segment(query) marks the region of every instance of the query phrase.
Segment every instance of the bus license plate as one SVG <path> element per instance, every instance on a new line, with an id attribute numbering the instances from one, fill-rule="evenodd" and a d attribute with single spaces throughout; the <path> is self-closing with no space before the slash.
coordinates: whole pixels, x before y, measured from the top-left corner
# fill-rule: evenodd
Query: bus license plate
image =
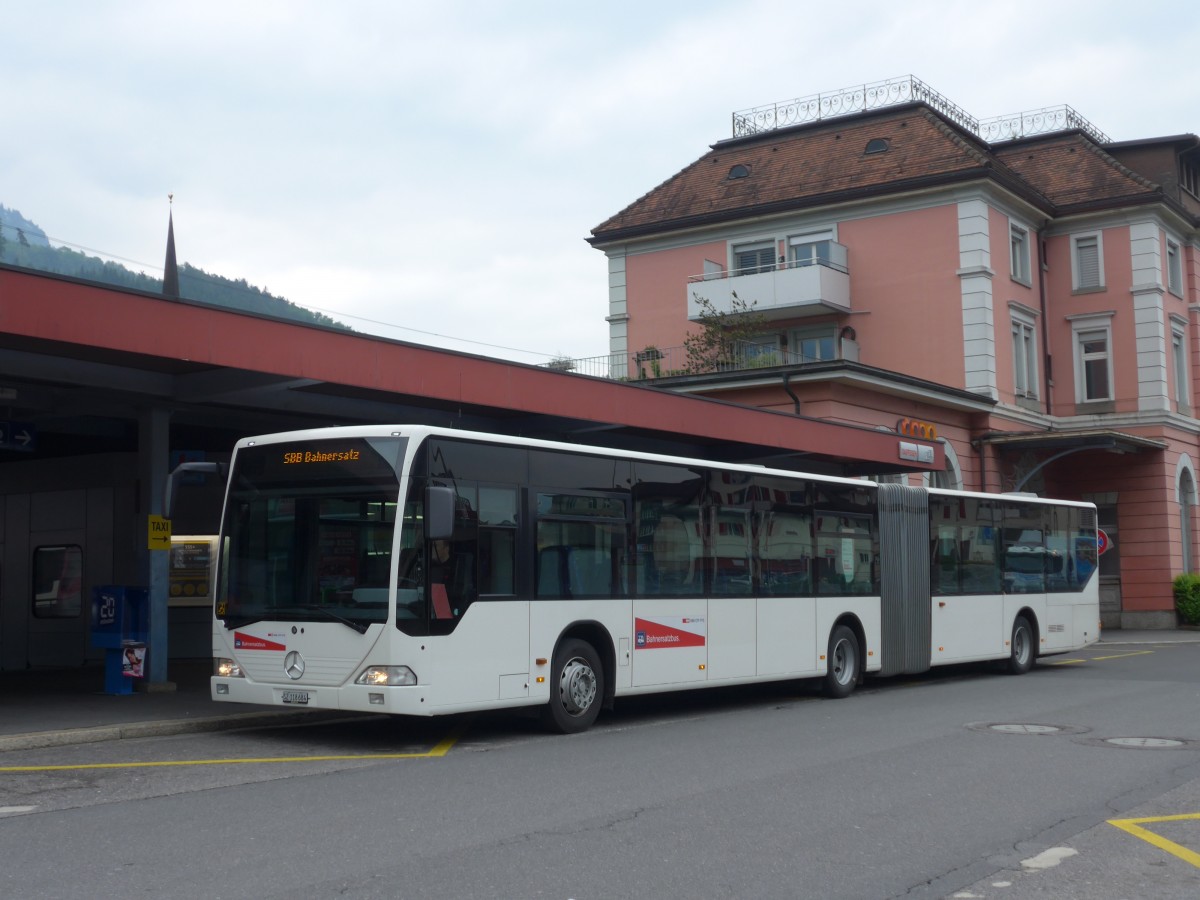
<path id="1" fill-rule="evenodd" d="M 281 696 L 282 702 L 286 704 L 309 704 L 309 692 L 305 691 L 282 691 Z"/>

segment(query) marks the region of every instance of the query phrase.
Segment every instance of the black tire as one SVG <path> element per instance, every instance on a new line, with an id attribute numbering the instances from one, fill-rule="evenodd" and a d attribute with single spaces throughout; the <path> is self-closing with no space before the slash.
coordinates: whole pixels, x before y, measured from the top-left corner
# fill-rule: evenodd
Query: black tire
<path id="1" fill-rule="evenodd" d="M 860 663 L 860 649 L 857 637 L 851 629 L 842 624 L 833 629 L 830 636 L 827 658 L 828 667 L 823 683 L 823 688 L 826 695 L 832 698 L 843 698 L 849 696 L 855 688 L 858 678 Z"/>
<path id="2" fill-rule="evenodd" d="M 555 733 L 570 734 L 586 731 L 597 719 L 604 697 L 604 672 L 599 656 L 591 645 L 579 639 L 568 639 L 560 644 L 555 652 L 552 664 L 550 683 L 550 701 L 542 710 L 542 722 L 547 729 Z"/>
<path id="3" fill-rule="evenodd" d="M 1033 630 L 1028 620 L 1023 616 L 1018 616 L 1014 621 L 1012 634 L 1010 642 L 1010 654 L 1007 665 L 1007 669 L 1010 674 L 1017 675 L 1025 674 L 1032 668 L 1036 655 Z"/>

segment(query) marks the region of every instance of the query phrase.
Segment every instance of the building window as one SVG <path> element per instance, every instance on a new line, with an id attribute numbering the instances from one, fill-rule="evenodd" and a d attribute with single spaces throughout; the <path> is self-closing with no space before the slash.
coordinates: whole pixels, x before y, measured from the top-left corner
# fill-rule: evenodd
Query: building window
<path id="1" fill-rule="evenodd" d="M 1010 270 L 1012 279 L 1026 285 L 1031 285 L 1030 242 L 1030 235 L 1028 229 L 1014 223 L 1010 223 Z"/>
<path id="2" fill-rule="evenodd" d="M 1186 336 L 1182 327 L 1176 325 L 1172 330 L 1172 364 L 1175 383 L 1175 398 L 1179 407 L 1187 407 L 1189 403 L 1187 352 Z"/>
<path id="3" fill-rule="evenodd" d="M 1191 161 L 1181 160 L 1180 164 L 1181 180 L 1182 187 L 1194 196 L 1200 196 L 1200 166 Z"/>
<path id="4" fill-rule="evenodd" d="M 830 231 L 795 236 L 790 239 L 790 262 L 792 266 L 829 265 L 831 260 L 833 235 Z"/>
<path id="5" fill-rule="evenodd" d="M 775 242 L 764 242 L 733 247 L 735 275 L 745 275 L 773 271 L 775 262 Z"/>
<path id="6" fill-rule="evenodd" d="M 1111 340 L 1111 330 L 1107 323 L 1101 327 L 1078 328 L 1075 332 L 1075 356 L 1076 402 L 1104 401 L 1113 399 L 1110 344 Z"/>
<path id="7" fill-rule="evenodd" d="M 804 363 L 837 359 L 836 344 L 836 326 L 830 326 L 799 329 L 790 331 L 788 340 L 789 352 L 789 363 Z"/>
<path id="8" fill-rule="evenodd" d="M 1017 397 L 1038 398 L 1038 389 L 1037 344 L 1036 339 L 1035 323 L 1027 317 L 1014 314 L 1012 320 L 1014 390 Z"/>
<path id="9" fill-rule="evenodd" d="M 1180 534 L 1182 551 L 1182 572 L 1187 573 L 1195 571 L 1195 566 L 1193 554 L 1192 521 L 1196 498 L 1195 485 L 1190 471 L 1185 468 L 1179 475 Z"/>
<path id="10" fill-rule="evenodd" d="M 36 618 L 75 618 L 81 615 L 83 608 L 82 574 L 83 564 L 82 548 L 77 545 L 38 546 L 33 553 L 33 613 Z"/>
<path id="11" fill-rule="evenodd" d="M 1077 291 L 1099 290 L 1104 288 L 1104 275 L 1102 261 L 1103 256 L 1101 234 L 1097 232 L 1072 236 L 1072 265 L 1073 289 Z"/>
<path id="12" fill-rule="evenodd" d="M 1166 244 L 1167 284 L 1169 291 L 1179 297 L 1183 297 L 1183 283 L 1181 247 L 1179 243 L 1168 238 Z"/>

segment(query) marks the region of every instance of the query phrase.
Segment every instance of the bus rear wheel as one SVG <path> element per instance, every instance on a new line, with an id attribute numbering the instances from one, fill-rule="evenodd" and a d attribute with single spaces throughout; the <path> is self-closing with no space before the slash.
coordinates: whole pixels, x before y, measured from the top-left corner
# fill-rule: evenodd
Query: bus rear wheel
<path id="1" fill-rule="evenodd" d="M 827 657 L 828 666 L 823 685 L 825 693 L 832 698 L 844 698 L 853 692 L 858 677 L 860 648 L 857 637 L 851 629 L 843 625 L 839 625 L 831 632 Z"/>
<path id="2" fill-rule="evenodd" d="M 551 673 L 550 700 L 542 712 L 542 723 L 551 731 L 563 734 L 579 733 L 588 729 L 595 721 L 599 713 L 604 694 L 604 673 L 598 654 L 590 644 L 578 639 L 568 639 L 559 646 L 554 655 Z"/>
<path id="3" fill-rule="evenodd" d="M 1025 674 L 1032 668 L 1035 654 L 1033 632 L 1032 628 L 1028 620 L 1023 616 L 1018 616 L 1014 622 L 1010 645 L 1010 656 L 1008 662 L 1008 673 L 1015 675 Z"/>

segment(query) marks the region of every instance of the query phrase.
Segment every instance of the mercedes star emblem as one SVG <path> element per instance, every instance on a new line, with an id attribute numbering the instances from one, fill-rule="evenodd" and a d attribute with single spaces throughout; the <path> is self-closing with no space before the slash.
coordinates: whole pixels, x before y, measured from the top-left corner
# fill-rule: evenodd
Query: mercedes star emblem
<path id="1" fill-rule="evenodd" d="M 285 657 L 284 662 L 284 669 L 287 676 L 293 680 L 298 680 L 303 676 L 305 669 L 305 663 L 303 658 L 298 651 L 289 651 Z"/>

